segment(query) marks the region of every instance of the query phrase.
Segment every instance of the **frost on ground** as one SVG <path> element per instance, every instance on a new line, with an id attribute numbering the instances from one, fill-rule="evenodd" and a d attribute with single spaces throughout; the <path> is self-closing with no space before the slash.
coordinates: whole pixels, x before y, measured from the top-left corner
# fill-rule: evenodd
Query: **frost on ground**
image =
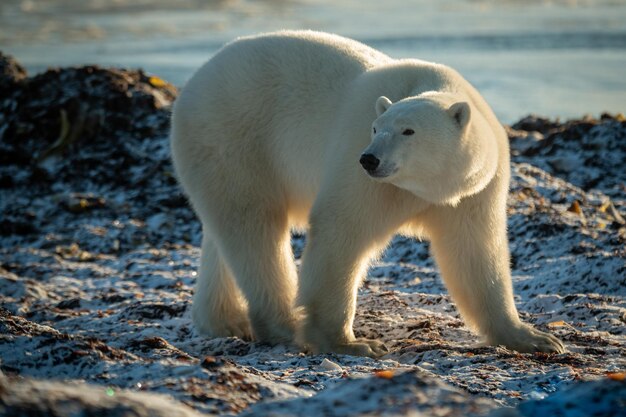
<path id="1" fill-rule="evenodd" d="M 95 67 L 55 70 L 27 79 L 17 65 L 0 57 L 0 415 L 72 415 L 73 410 L 121 415 L 129 408 L 148 415 L 195 415 L 199 413 L 290 416 L 420 415 L 429 416 L 484 415 L 614 415 L 625 412 L 626 326 L 626 169 L 626 124 L 623 118 L 610 116 L 560 123 L 531 116 L 510 128 L 513 162 L 509 204 L 509 231 L 517 305 L 524 320 L 561 337 L 570 352 L 558 355 L 522 354 L 499 347 L 480 347 L 478 339 L 464 325 L 440 280 L 426 243 L 397 236 L 379 261 L 373 263 L 360 294 L 355 329 L 357 336 L 382 339 L 393 351 L 381 360 L 340 355 L 304 355 L 292 346 L 269 346 L 233 338 L 209 339 L 196 333 L 191 324 L 190 303 L 198 262 L 201 229 L 176 185 L 168 157 L 167 130 L 168 108 L 176 93 L 169 83 L 138 71 L 106 70 Z M 294 234 L 293 247 L 299 259 L 306 237 Z"/>

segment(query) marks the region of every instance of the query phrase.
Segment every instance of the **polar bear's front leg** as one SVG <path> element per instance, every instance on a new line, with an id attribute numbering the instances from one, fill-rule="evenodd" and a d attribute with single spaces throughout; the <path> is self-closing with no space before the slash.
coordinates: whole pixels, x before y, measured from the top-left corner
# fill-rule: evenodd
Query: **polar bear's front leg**
<path id="1" fill-rule="evenodd" d="M 354 335 L 353 326 L 358 288 L 366 268 L 367 248 L 361 246 L 353 240 L 355 236 L 347 236 L 342 231 L 318 230 L 312 227 L 308 235 L 308 240 L 303 259 L 300 288 L 299 301 L 304 307 L 306 316 L 299 337 L 299 342 L 314 353 L 339 353 L 375 357 L 386 353 L 386 349 L 382 343 L 372 340 L 357 340 Z"/>
<path id="2" fill-rule="evenodd" d="M 455 208 L 439 208 L 431 215 L 427 227 L 431 236 L 432 248 L 446 285 L 467 324 L 476 329 L 492 345 L 503 345 L 521 352 L 552 352 L 561 353 L 565 351 L 563 344 L 554 336 L 537 330 L 520 321 L 514 302 L 510 273 L 508 243 L 506 233 L 506 217 L 503 203 L 497 204 L 495 199 L 476 196 L 464 200 Z"/>
<path id="3" fill-rule="evenodd" d="M 354 200 L 354 204 L 361 204 L 360 208 L 353 210 L 340 209 L 335 211 L 331 205 L 319 204 L 324 208 L 312 215 L 300 275 L 300 283 L 298 303 L 304 307 L 306 316 L 298 337 L 300 343 L 314 353 L 330 352 L 375 357 L 388 353 L 384 344 L 376 340 L 356 339 L 353 330 L 357 293 L 370 257 L 387 242 L 394 229 L 389 223 L 394 216 L 368 216 L 366 205 Z"/>

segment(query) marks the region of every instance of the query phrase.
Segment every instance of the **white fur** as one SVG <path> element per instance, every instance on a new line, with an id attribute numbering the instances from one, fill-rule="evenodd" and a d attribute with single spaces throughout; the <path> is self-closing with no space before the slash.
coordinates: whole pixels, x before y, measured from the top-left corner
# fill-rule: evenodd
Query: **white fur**
<path id="1" fill-rule="evenodd" d="M 563 351 L 563 345 L 555 338 L 521 323 L 513 301 L 506 233 L 505 203 L 509 180 L 509 153 L 506 133 L 477 91 L 451 68 L 418 60 L 394 60 L 358 42 L 332 35 L 313 32 L 281 32 L 238 39 L 226 46 L 194 75 L 177 100 L 172 121 L 172 153 L 178 176 L 204 226 L 201 267 L 193 306 L 194 321 L 200 330 L 212 336 L 253 336 L 268 343 L 291 340 L 298 328 L 300 341 L 314 352 L 334 352 L 378 356 L 386 351 L 378 341 L 355 339 L 352 327 L 358 290 L 370 258 L 383 249 L 394 232 L 429 236 L 444 279 L 465 320 L 493 344 L 503 344 L 521 351 Z M 299 287 L 289 242 L 289 229 L 308 227 L 308 241 L 303 258 Z M 362 153 L 376 154 L 381 169 L 370 176 L 358 163 Z M 297 313 L 296 305 L 304 307 L 304 318 Z"/>

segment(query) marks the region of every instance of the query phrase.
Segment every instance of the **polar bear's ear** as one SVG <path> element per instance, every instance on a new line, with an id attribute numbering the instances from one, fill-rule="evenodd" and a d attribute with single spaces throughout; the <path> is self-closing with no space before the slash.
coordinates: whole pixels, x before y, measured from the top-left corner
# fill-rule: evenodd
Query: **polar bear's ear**
<path id="1" fill-rule="evenodd" d="M 376 111 L 378 117 L 382 115 L 392 104 L 392 103 L 386 96 L 382 96 L 377 99 L 375 107 Z"/>
<path id="2" fill-rule="evenodd" d="M 448 114 L 454 119 L 460 128 L 460 129 L 464 129 L 470 120 L 471 112 L 469 104 L 465 102 L 457 102 L 451 106 L 448 110 Z"/>

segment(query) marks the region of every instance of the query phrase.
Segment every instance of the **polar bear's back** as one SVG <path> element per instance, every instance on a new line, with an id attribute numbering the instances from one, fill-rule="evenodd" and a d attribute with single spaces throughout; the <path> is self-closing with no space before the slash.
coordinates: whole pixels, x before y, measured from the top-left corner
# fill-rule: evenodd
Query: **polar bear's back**
<path id="1" fill-rule="evenodd" d="M 229 70 L 222 74 L 221 81 L 226 81 L 231 78 L 240 83 L 247 77 L 254 81 L 254 87 L 258 87 L 261 81 L 272 81 L 273 88 L 285 83 L 297 88 L 296 92 L 314 82 L 316 86 L 323 80 L 327 80 L 329 87 L 336 87 L 347 79 L 357 76 L 366 69 L 392 61 L 389 57 L 378 51 L 356 41 L 331 34 L 309 31 L 284 31 L 239 38 L 223 47 L 204 67 Z M 199 75 L 208 71 L 200 70 Z M 211 78 L 215 81 L 215 73 Z"/>
<path id="2" fill-rule="evenodd" d="M 392 61 L 386 55 L 358 42 L 335 35 L 309 31 L 285 31 L 240 38 L 226 45 L 194 75 L 185 88 L 179 100 L 184 102 L 190 99 L 196 105 L 201 101 L 208 105 L 218 101 L 221 106 L 228 105 L 239 108 L 256 109 L 260 106 L 276 114 L 282 111 L 296 108 L 323 108 L 318 101 L 341 96 L 349 82 L 367 69 Z"/>
<path id="3" fill-rule="evenodd" d="M 215 173 L 236 170 L 239 174 L 260 175 L 267 172 L 279 172 L 282 177 L 274 179 L 293 194 L 295 200 L 310 200 L 318 188 L 321 174 L 320 166 L 324 160 L 338 108 L 344 101 L 351 82 L 368 69 L 393 61 L 389 57 L 358 42 L 337 36 L 315 32 L 279 32 L 238 39 L 224 47 L 195 74 L 178 97 L 173 114 L 172 147 L 174 161 L 185 160 L 185 164 L 176 164 L 180 177 L 195 177 L 200 167 L 214 166 Z M 222 158 L 228 155 L 228 162 L 218 168 Z M 256 160 L 243 160 L 252 154 Z"/>
<path id="4" fill-rule="evenodd" d="M 336 103 L 341 101 L 350 82 L 369 68 L 391 62 L 391 58 L 361 43 L 335 35 L 309 31 L 285 31 L 240 38 L 226 45 L 193 75 L 178 98 L 174 114 L 176 123 L 184 125 L 192 124 L 199 119 L 214 122 L 209 128 L 226 129 L 244 125 L 247 130 L 255 129 L 258 134 L 263 134 L 262 129 L 271 128 L 276 133 L 284 129 L 291 129 L 297 118 L 301 124 L 305 120 L 317 122 L 310 114 L 320 114 L 319 120 L 324 120 L 322 113 L 327 112 L 330 116 L 336 109 Z M 308 126 L 300 125 L 302 130 Z"/>

